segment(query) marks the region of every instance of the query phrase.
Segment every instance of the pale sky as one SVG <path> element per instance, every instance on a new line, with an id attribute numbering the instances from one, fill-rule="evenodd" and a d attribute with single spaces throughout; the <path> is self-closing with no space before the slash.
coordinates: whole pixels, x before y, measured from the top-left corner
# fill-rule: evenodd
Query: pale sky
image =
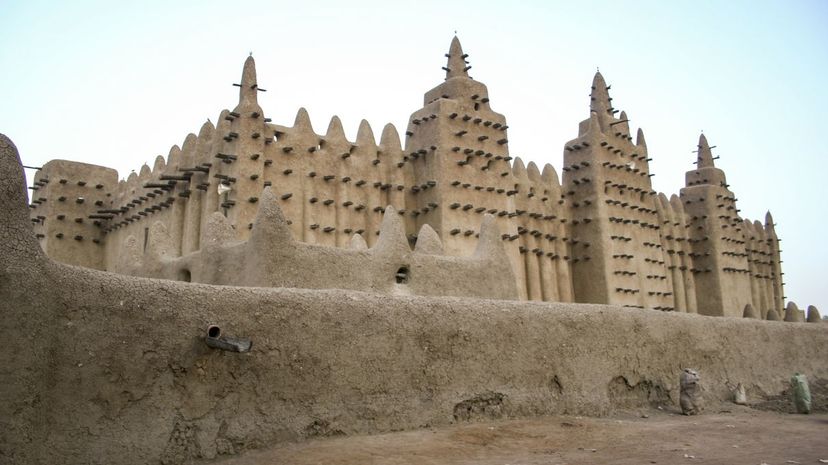
<path id="1" fill-rule="evenodd" d="M 403 134 L 409 115 L 422 106 L 422 95 L 444 79 L 445 54 L 456 30 L 472 65 L 471 76 L 488 85 L 492 108 L 508 117 L 510 154 L 541 164 L 552 163 L 560 173 L 563 145 L 577 135 L 577 123 L 588 116 L 589 89 L 597 67 L 609 82 L 615 107 L 627 112 L 633 128 L 643 127 L 648 145 L 655 189 L 671 195 L 682 187 L 701 130 L 706 134 L 737 198 L 742 217 L 763 221 L 767 209 L 773 213 L 781 243 L 786 296 L 803 308 L 812 303 L 828 314 L 828 298 L 824 289 L 828 258 L 822 235 L 826 230 L 828 136 L 823 117 L 828 109 L 828 2 L 824 1 L 577 1 L 329 1 L 323 2 L 241 1 L 0 1 L 0 103 L 0 130 L 16 143 L 25 164 L 38 166 L 58 157 L 113 167 L 124 177 L 180 143 L 209 117 L 215 123 L 220 110 L 235 106 L 242 63 L 251 51 L 257 62 L 261 106 L 275 124 L 291 125 L 299 107 L 307 107 L 317 133 L 324 133 L 332 115 L 339 115 L 351 140 L 362 118 L 368 120 L 377 136 L 389 121 Z"/>

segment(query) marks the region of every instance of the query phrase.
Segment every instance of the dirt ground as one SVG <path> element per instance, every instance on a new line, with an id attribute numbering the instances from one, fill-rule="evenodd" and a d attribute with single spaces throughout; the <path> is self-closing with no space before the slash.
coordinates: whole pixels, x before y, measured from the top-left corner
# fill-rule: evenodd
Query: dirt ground
<path id="1" fill-rule="evenodd" d="M 457 425 L 449 427 L 366 436 L 324 438 L 296 444 L 284 444 L 268 449 L 249 452 L 241 456 L 216 462 L 225 465 L 329 464 L 342 465 L 392 464 L 397 465 L 491 465 L 612 464 L 616 465 L 669 464 L 776 465 L 828 463 L 828 414 L 797 415 L 763 411 L 733 405 L 689 417 L 680 415 L 677 411 L 647 410 L 623 412 L 607 418 L 556 416 L 524 420 L 497 421 Z"/>

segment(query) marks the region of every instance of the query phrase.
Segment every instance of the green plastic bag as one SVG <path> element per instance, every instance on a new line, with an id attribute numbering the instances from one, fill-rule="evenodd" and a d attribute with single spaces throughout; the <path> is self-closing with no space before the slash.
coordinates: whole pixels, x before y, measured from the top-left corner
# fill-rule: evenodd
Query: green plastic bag
<path id="1" fill-rule="evenodd" d="M 797 413 L 804 414 L 809 414 L 811 410 L 811 396 L 806 376 L 802 374 L 796 373 L 791 379 L 791 386 L 793 394 L 793 399 Z"/>

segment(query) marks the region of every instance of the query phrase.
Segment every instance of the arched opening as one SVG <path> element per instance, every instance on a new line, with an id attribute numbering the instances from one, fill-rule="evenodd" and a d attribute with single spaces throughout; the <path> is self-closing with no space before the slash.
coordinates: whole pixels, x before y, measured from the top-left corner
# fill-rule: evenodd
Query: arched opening
<path id="1" fill-rule="evenodd" d="M 191 274 L 190 270 L 186 269 L 180 269 L 178 273 L 178 280 L 180 281 L 187 282 L 191 282 Z"/>
<path id="2" fill-rule="evenodd" d="M 401 266 L 397 271 L 395 275 L 395 279 L 397 284 L 408 284 L 410 277 L 410 271 L 408 266 Z"/>

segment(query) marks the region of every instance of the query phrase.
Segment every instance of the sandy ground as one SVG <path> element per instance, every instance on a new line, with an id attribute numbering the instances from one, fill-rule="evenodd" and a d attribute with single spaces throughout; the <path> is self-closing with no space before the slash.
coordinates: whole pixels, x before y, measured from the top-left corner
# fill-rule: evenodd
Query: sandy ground
<path id="1" fill-rule="evenodd" d="M 828 463 L 828 414 L 798 415 L 753 410 L 745 407 L 731 406 L 698 416 L 688 417 L 664 410 L 625 412 L 606 418 L 593 418 L 562 416 L 466 424 L 449 427 L 366 436 L 324 438 L 297 444 L 284 444 L 268 449 L 249 452 L 241 456 L 216 462 L 225 465 L 329 464 L 346 465 L 384 464 L 403 465 L 446 465 L 473 464 L 490 465 L 581 464 L 696 464 L 759 465 Z"/>

